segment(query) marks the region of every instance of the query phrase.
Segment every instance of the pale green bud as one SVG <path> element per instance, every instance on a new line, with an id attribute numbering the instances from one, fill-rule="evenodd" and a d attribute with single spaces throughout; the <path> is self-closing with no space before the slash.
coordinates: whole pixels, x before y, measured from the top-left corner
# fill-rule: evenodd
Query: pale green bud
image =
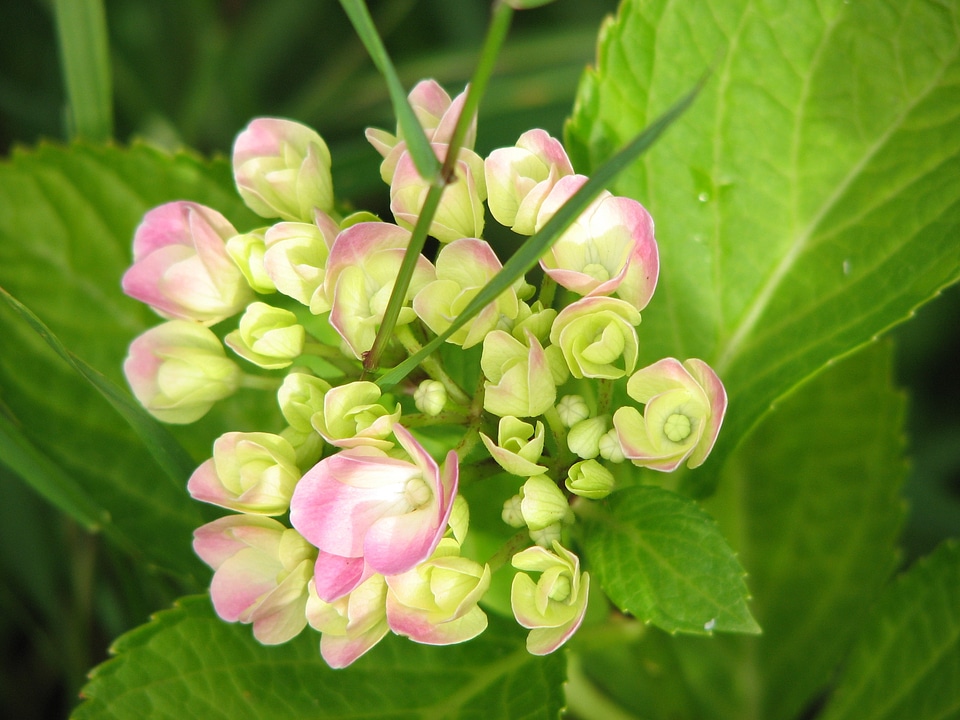
<path id="1" fill-rule="evenodd" d="M 522 489 L 521 512 L 526 525 L 532 530 L 540 530 L 555 523 L 572 521 L 572 514 L 567 499 L 557 485 L 545 475 L 539 475 L 530 478 L 525 482 Z"/>
<path id="2" fill-rule="evenodd" d="M 553 323 L 557 316 L 557 311 L 550 308 L 544 309 L 541 303 L 537 301 L 532 306 L 525 303 L 520 304 L 516 321 L 513 326 L 512 333 L 520 342 L 525 342 L 527 332 L 533 334 L 541 344 L 547 344 Z"/>
<path id="3" fill-rule="evenodd" d="M 520 494 L 513 496 L 506 501 L 504 503 L 501 515 L 503 522 L 511 527 L 518 528 L 525 527 L 526 524 L 521 509 L 521 503 L 522 499 Z"/>
<path id="4" fill-rule="evenodd" d="M 378 402 L 381 398 L 381 390 L 374 382 L 358 381 L 330 389 L 324 396 L 323 410 L 314 414 L 312 421 L 314 428 L 331 444 L 344 448 L 356 447 L 362 445 L 375 447 L 385 451 L 393 447 L 393 443 L 386 439 L 391 433 L 401 414 L 401 407 L 398 402 L 392 412 Z"/>
<path id="5" fill-rule="evenodd" d="M 569 449 L 583 459 L 595 458 L 599 453 L 599 446 L 600 438 L 608 431 L 610 416 L 604 415 L 580 421 L 572 427 L 567 436 L 567 442 Z"/>
<path id="6" fill-rule="evenodd" d="M 546 471 L 546 467 L 538 464 L 543 449 L 544 439 L 544 427 L 542 422 L 537 422 L 535 427 L 512 416 L 501 417 L 498 428 L 498 441 L 496 445 L 486 434 L 480 433 L 481 439 L 493 458 L 506 470 L 515 475 L 526 477 L 540 474 Z"/>
<path id="7" fill-rule="evenodd" d="M 277 369 L 289 366 L 302 352 L 305 339 L 305 331 L 292 312 L 260 302 L 251 303 L 240 320 L 239 328 L 226 336 L 224 342 L 239 355 L 254 364 L 266 369 Z"/>
<path id="8" fill-rule="evenodd" d="M 486 378 L 484 400 L 484 409 L 498 416 L 533 417 L 540 415 L 553 405 L 556 398 L 556 385 L 544 348 L 530 332 L 526 333 L 526 345 L 503 331 L 495 330 L 484 337 L 481 367 Z"/>
<path id="9" fill-rule="evenodd" d="M 626 459 L 621 446 L 616 428 L 612 428 L 600 438 L 599 445 L 600 456 L 609 461 L 615 463 L 621 463 Z"/>
<path id="10" fill-rule="evenodd" d="M 238 267 L 252 289 L 257 292 L 263 294 L 274 293 L 277 288 L 264 267 L 264 256 L 266 247 L 264 239 L 264 229 L 234 236 L 226 241 L 226 251 Z"/>
<path id="11" fill-rule="evenodd" d="M 559 416 L 564 426 L 571 428 L 579 422 L 590 417 L 590 412 L 587 404 L 583 397 L 579 395 L 566 395 L 559 400 L 556 407 Z"/>
<path id="12" fill-rule="evenodd" d="M 430 416 L 436 416 L 442 411 L 447 400 L 447 394 L 446 389 L 442 382 L 434 380 L 426 380 L 421 382 L 414 394 L 414 403 L 418 410 Z"/>
<path id="13" fill-rule="evenodd" d="M 562 523 L 557 522 L 538 530 L 530 530 L 529 535 L 532 541 L 537 545 L 546 548 L 551 547 L 554 542 L 559 542 L 562 536 Z"/>
<path id="14" fill-rule="evenodd" d="M 278 400 L 281 411 L 287 422 L 298 431 L 302 433 L 313 432 L 312 418 L 314 414 L 322 409 L 324 396 L 332 387 L 324 380 L 304 372 L 292 372 L 285 377 L 278 393 Z"/>
<path id="15" fill-rule="evenodd" d="M 586 297 L 567 307 L 558 315 L 550 334 L 551 343 L 560 347 L 572 375 L 577 378 L 592 378 L 615 379 L 633 372 L 638 356 L 638 342 L 635 327 L 640 321 L 640 313 L 630 304 L 622 300 L 606 297 Z"/>
<path id="16" fill-rule="evenodd" d="M 571 467 L 565 484 L 568 490 L 576 495 L 590 499 L 600 499 L 607 496 L 613 489 L 615 482 L 613 474 L 594 459 L 580 461 Z"/>
<path id="17" fill-rule="evenodd" d="M 339 231 L 335 222 L 328 216 L 318 210 L 313 223 L 293 222 L 281 222 L 268 229 L 264 236 L 265 245 L 264 266 L 278 291 L 309 307 L 313 314 L 320 314 L 331 309 L 324 286 L 326 264 L 331 247 Z"/>

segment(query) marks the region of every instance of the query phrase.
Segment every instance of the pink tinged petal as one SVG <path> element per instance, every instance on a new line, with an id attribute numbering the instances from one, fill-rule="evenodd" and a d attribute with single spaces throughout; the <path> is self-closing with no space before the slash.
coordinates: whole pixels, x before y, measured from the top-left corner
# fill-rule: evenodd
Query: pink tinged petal
<path id="1" fill-rule="evenodd" d="M 451 140 L 466 100 L 467 90 L 466 89 L 456 97 L 443 112 L 432 134 L 428 132 L 428 137 L 432 143 L 448 144 Z M 463 141 L 462 147 L 466 149 L 472 149 L 475 143 L 477 123 L 477 117 L 475 113 Z"/>
<path id="2" fill-rule="evenodd" d="M 385 575 L 391 575 L 406 572 L 425 560 L 430 556 L 444 534 L 445 526 L 436 523 L 435 504 L 430 507 L 396 516 L 382 518 L 373 525 L 367 535 L 364 546 L 364 557 L 368 564 L 377 571 Z"/>
<path id="3" fill-rule="evenodd" d="M 424 613 L 416 611 L 401 604 L 390 594 L 387 600 L 387 615 L 390 629 L 397 634 L 405 636 L 418 643 L 434 645 L 447 645 L 460 643 L 475 638 L 487 628 L 487 617 L 481 609 L 475 606 L 463 616 L 447 622 L 436 624 L 431 623 Z"/>
<path id="4" fill-rule="evenodd" d="M 568 156 L 560 142 L 544 130 L 540 129 L 532 129 L 522 134 L 516 143 L 517 147 L 528 150 L 547 164 L 556 167 L 562 176 L 574 174 L 573 168 Z"/>
<path id="5" fill-rule="evenodd" d="M 252 616 L 253 632 L 257 640 L 263 644 L 270 645 L 283 643 L 291 639 L 301 632 L 306 624 L 305 612 L 307 597 L 307 585 L 312 569 L 312 563 L 305 559 L 271 592 L 263 600 L 256 608 Z"/>
<path id="6" fill-rule="evenodd" d="M 674 358 L 665 358 L 634 373 L 629 380 L 627 386 L 628 395 L 636 401 L 644 404 L 648 402 L 655 396 L 669 390 L 689 387 L 694 382 L 692 377 L 679 361 Z"/>
<path id="7" fill-rule="evenodd" d="M 433 79 L 426 79 L 417 83 L 408 95 L 408 99 L 423 127 L 427 129 L 436 128 L 438 122 L 451 105 L 451 99 L 448 93 Z"/>
<path id="8" fill-rule="evenodd" d="M 326 602 L 331 603 L 352 592 L 375 572 L 365 564 L 363 557 L 343 557 L 320 551 L 314 567 L 314 579 L 317 595 Z"/>
<path id="9" fill-rule="evenodd" d="M 578 594 L 577 611 L 572 621 L 564 625 L 554 628 L 538 628 L 532 629 L 527 638 L 526 645 L 528 652 L 538 656 L 550 654 L 563 645 L 579 628 L 585 616 L 589 591 L 589 573 L 583 573 Z"/>
<path id="10" fill-rule="evenodd" d="M 230 515 L 206 524 L 194 531 L 193 547 L 198 556 L 215 571 L 229 558 L 245 547 L 254 547 L 265 553 L 276 555 L 279 551 L 280 538 L 285 528 L 279 522 L 265 517 L 241 515 Z"/>
<path id="11" fill-rule="evenodd" d="M 373 146 L 382 157 L 386 158 L 397 144 L 397 137 L 383 130 L 375 128 L 367 128 L 365 131 L 365 137 L 369 143 Z"/>
<path id="12" fill-rule="evenodd" d="M 199 466 L 190 477 L 187 487 L 188 491 L 193 498 L 200 501 L 222 506 L 224 502 L 230 502 L 234 496 L 225 489 L 216 471 L 215 461 L 211 458 Z"/>
<path id="13" fill-rule="evenodd" d="M 254 548 L 244 548 L 226 560 L 215 572 L 210 591 L 215 610 L 220 617 L 229 622 L 239 621 L 248 622 L 252 607 L 266 594 L 273 590 L 277 584 L 277 574 L 282 568 L 276 558 L 272 558 Z"/>
<path id="14" fill-rule="evenodd" d="M 683 363 L 706 394 L 709 404 L 709 415 L 705 422 L 700 439 L 688 462 L 688 467 L 693 468 L 697 467 L 703 463 L 713 447 L 723 422 L 728 402 L 726 391 L 718 376 L 706 363 L 698 359 L 689 359 Z"/>

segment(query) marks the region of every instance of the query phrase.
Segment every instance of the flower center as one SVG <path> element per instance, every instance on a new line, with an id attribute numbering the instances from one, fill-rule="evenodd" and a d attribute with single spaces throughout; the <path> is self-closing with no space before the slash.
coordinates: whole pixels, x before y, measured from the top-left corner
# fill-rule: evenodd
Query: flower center
<path id="1" fill-rule="evenodd" d="M 689 418 L 685 415 L 678 413 L 674 413 L 667 418 L 664 424 L 663 431 L 667 438 L 673 442 L 678 443 L 686 439 L 691 434 L 691 423 Z"/>
<path id="2" fill-rule="evenodd" d="M 601 282 L 607 282 L 610 278 L 610 274 L 607 268 L 601 264 L 597 263 L 590 263 L 583 268 L 583 272 L 593 278 Z"/>
<path id="3" fill-rule="evenodd" d="M 433 492 L 429 485 L 424 481 L 422 477 L 415 477 L 407 480 L 404 490 L 404 497 L 411 507 L 411 511 L 420 509 L 429 504 L 433 497 Z"/>
<path id="4" fill-rule="evenodd" d="M 550 599 L 559 602 L 563 602 L 568 600 L 572 589 L 570 579 L 564 575 L 560 575 L 555 580 L 548 594 Z"/>

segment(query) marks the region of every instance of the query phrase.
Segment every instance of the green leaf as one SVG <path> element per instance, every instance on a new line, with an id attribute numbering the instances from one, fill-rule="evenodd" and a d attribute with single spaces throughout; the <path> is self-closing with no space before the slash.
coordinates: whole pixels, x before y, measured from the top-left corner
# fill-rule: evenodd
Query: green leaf
<path id="1" fill-rule="evenodd" d="M 894 583 L 882 597 L 866 622 L 837 689 L 823 716 L 824 720 L 842 720 L 849 717 L 858 720 L 928 720 L 960 717 L 960 544 L 948 540 L 930 556 L 919 561 Z"/>
<path id="2" fill-rule="evenodd" d="M 831 678 L 863 622 L 863 610 L 873 602 L 892 570 L 897 557 L 896 540 L 904 512 L 899 490 L 905 471 L 902 431 L 905 400 L 891 385 L 891 347 L 879 342 L 834 365 L 779 403 L 730 459 L 718 491 L 706 505 L 732 544 L 747 573 L 753 599 L 751 607 L 764 633 L 755 637 L 673 638 L 654 632 L 629 647 L 588 654 L 583 663 L 591 680 L 629 709 L 652 719 L 698 718 L 787 720 L 798 717 Z"/>
<path id="3" fill-rule="evenodd" d="M 129 263 L 132 234 L 146 209 L 172 199 L 187 198 L 219 208 L 242 229 L 249 229 L 255 221 L 236 196 L 226 162 L 207 164 L 190 155 L 171 155 L 142 145 L 127 149 L 78 144 L 67 148 L 45 145 L 32 152 L 16 151 L 11 159 L 0 164 L 0 285 L 30 308 L 68 349 L 115 384 L 124 383 L 120 367 L 131 339 L 159 320 L 148 308 L 122 294 L 119 279 Z M 158 466 L 125 420 L 6 303 L 0 303 L 0 328 L 4 346 L 16 352 L 0 352 L 0 396 L 22 440 L 61 472 L 50 470 L 46 479 L 71 478 L 73 489 L 62 486 L 60 500 L 80 509 L 79 494 L 90 499 L 82 515 L 94 513 L 111 535 L 147 565 L 158 565 L 188 579 L 209 573 L 190 548 L 192 532 L 208 515 L 185 491 L 186 475 L 174 484 Z M 262 398 L 248 390 L 219 406 L 199 424 L 174 431 L 197 462 L 209 455 L 213 439 L 225 430 L 254 428 L 256 416 L 270 418 L 276 401 L 265 396 L 271 410 L 264 412 Z M 40 479 L 19 468 L 35 485 Z"/>
<path id="4" fill-rule="evenodd" d="M 583 542 L 587 565 L 611 599 L 620 609 L 670 632 L 709 634 L 713 631 L 755 633 L 760 631 L 746 604 L 748 594 L 743 578 L 745 573 L 712 519 L 691 500 L 655 486 L 636 486 L 613 494 L 602 504 L 582 503 L 578 510 L 583 518 Z"/>
<path id="5" fill-rule="evenodd" d="M 960 277 L 960 173 L 960 112 L 955 93 L 960 71 L 960 3 L 925 0 L 910 3 L 821 1 L 705 0 L 694 3 L 624 1 L 617 19 L 603 30 L 597 69 L 584 76 L 568 137 L 576 166 L 588 172 L 661 110 L 674 94 L 713 64 L 714 72 L 698 103 L 669 136 L 619 179 L 614 191 L 642 200 L 655 218 L 661 254 L 660 284 L 640 329 L 645 361 L 667 356 L 703 358 L 717 370 L 731 395 L 728 416 L 712 459 L 703 470 L 684 478 L 694 491 L 709 492 L 724 459 L 778 398 L 833 360 L 870 341 Z"/>
<path id="6" fill-rule="evenodd" d="M 257 643 L 247 626 L 226 624 L 214 615 L 207 596 L 183 599 L 174 609 L 157 614 L 152 622 L 120 638 L 112 648 L 117 657 L 95 669 L 82 694 L 86 699 L 73 714 L 73 720 L 140 720 L 148 707 L 151 718 L 192 718 L 250 720 L 330 718 L 416 718 L 440 720 L 456 718 L 513 719 L 556 719 L 563 704 L 564 661 L 561 654 L 539 658 L 526 653 L 523 632 L 514 624 L 492 616 L 490 628 L 470 643 L 444 647 L 423 646 L 392 635 L 346 670 L 330 670 L 318 655 L 318 635 L 309 628 L 288 644 L 268 648 Z"/>
<path id="7" fill-rule="evenodd" d="M 105 12 L 102 0 L 55 0 L 54 5 L 62 66 L 69 103 L 69 129 L 71 137 L 81 137 L 95 141 L 108 141 L 113 133 L 113 111 L 109 45 Z"/>

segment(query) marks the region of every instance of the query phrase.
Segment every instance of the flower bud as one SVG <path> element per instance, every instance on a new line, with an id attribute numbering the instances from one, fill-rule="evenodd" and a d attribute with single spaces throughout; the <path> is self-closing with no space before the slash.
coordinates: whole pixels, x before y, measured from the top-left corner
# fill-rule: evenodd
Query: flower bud
<path id="1" fill-rule="evenodd" d="M 583 459 L 595 458 L 599 453 L 599 439 L 608 431 L 610 416 L 604 415 L 580 421 L 572 427 L 567 436 L 567 443 L 570 450 Z"/>
<path id="2" fill-rule="evenodd" d="M 505 501 L 502 510 L 501 517 L 504 523 L 511 527 L 518 528 L 522 528 L 526 526 L 521 509 L 522 496 L 517 494 Z"/>
<path id="3" fill-rule="evenodd" d="M 486 198 L 486 188 L 483 173 L 483 161 L 475 152 L 464 148 L 460 152 L 455 168 L 455 181 L 447 186 L 442 196 L 428 233 L 444 244 L 462 238 L 478 238 L 482 235 L 484 224 L 484 211 L 483 202 Z M 412 231 L 432 183 L 421 177 L 408 151 L 399 158 L 390 188 L 391 210 L 398 225 Z M 432 148 L 442 161 L 448 146 L 435 144 Z"/>
<path id="4" fill-rule="evenodd" d="M 331 160 L 327 145 L 315 131 L 299 123 L 279 118 L 259 118 L 254 120 L 238 136 L 233 147 L 233 171 L 238 191 L 248 207 L 262 217 L 307 222 L 312 222 L 315 209 L 328 213 L 333 211 L 333 190 L 330 170 Z"/>
<path id="5" fill-rule="evenodd" d="M 613 420 L 624 455 L 636 465 L 666 472 L 672 471 L 686 460 L 689 468 L 695 468 L 704 462 L 714 444 L 724 417 L 727 401 L 725 389 L 714 371 L 700 359 L 691 359 L 682 363 L 674 358 L 666 358 L 633 374 L 627 383 L 627 393 L 633 400 L 645 406 L 643 415 L 633 406 L 620 407 L 614 415 Z"/>
<path id="6" fill-rule="evenodd" d="M 430 329 L 439 334 L 446 330 L 480 290 L 498 274 L 502 266 L 492 248 L 485 241 L 471 238 L 461 238 L 441 247 L 436 259 L 436 280 L 426 285 L 414 298 L 413 307 L 416 313 Z M 505 291 L 489 304 L 466 325 L 449 337 L 446 341 L 469 348 L 482 341 L 486 334 L 498 327 L 502 320 L 516 318 L 518 311 L 518 300 L 515 292 L 512 288 Z"/>
<path id="7" fill-rule="evenodd" d="M 521 490 L 521 512 L 526 525 L 532 530 L 539 530 L 558 522 L 572 522 L 572 514 L 567 499 L 557 485 L 545 475 L 541 474 L 530 478 L 525 482 Z"/>
<path id="8" fill-rule="evenodd" d="M 380 388 L 374 383 L 366 381 L 357 381 L 333 388 L 324 394 L 322 412 L 315 413 L 311 420 L 314 427 L 326 441 L 338 447 L 349 448 L 365 445 L 384 450 L 390 449 L 393 445 L 388 438 L 401 415 L 401 406 L 397 404 L 392 412 L 379 403 L 381 396 Z"/>
<path id="9" fill-rule="evenodd" d="M 196 322 L 173 320 L 146 331 L 131 343 L 123 368 L 127 380 L 138 401 L 155 417 L 163 422 L 179 424 L 192 423 L 207 413 L 214 403 L 234 393 L 239 386 L 242 374 L 237 364 L 225 356 L 223 345 L 213 332 Z"/>
<path id="10" fill-rule="evenodd" d="M 546 471 L 546 467 L 538 464 L 544 446 L 544 425 L 538 420 L 535 427 L 512 416 L 505 416 L 500 419 L 498 427 L 498 440 L 496 445 L 485 433 L 480 433 L 481 440 L 496 462 L 508 472 L 523 477 L 538 475 Z"/>
<path id="11" fill-rule="evenodd" d="M 512 329 L 513 336 L 522 342 L 526 340 L 526 332 L 531 332 L 543 346 L 549 341 L 550 330 L 557 315 L 557 311 L 551 308 L 543 308 L 541 303 L 538 301 L 531 306 L 522 303 L 519 308 L 518 315 Z"/>
<path id="12" fill-rule="evenodd" d="M 574 464 L 570 469 L 565 485 L 571 493 L 590 499 L 601 499 L 607 496 L 613 489 L 615 482 L 613 474 L 594 459 L 589 459 Z"/>
<path id="13" fill-rule="evenodd" d="M 589 418 L 590 412 L 587 404 L 583 397 L 579 395 L 566 395 L 559 399 L 556 408 L 562 423 L 569 428 L 581 421 Z"/>
<path id="14" fill-rule="evenodd" d="M 275 292 L 277 288 L 265 269 L 264 264 L 265 243 L 263 229 L 252 232 L 233 236 L 226 243 L 226 250 L 228 254 L 240 270 L 250 287 L 257 293 L 266 294 Z"/>
<path id="15" fill-rule="evenodd" d="M 620 444 L 616 428 L 612 428 L 600 438 L 598 445 L 600 456 L 609 462 L 620 463 L 626 459 Z"/>
<path id="16" fill-rule="evenodd" d="M 280 515 L 288 511 L 291 494 L 300 476 L 293 447 L 282 437 L 266 433 L 251 433 L 231 432 L 223 435 L 214 442 L 213 457 L 199 466 L 188 482 L 188 490 L 195 499 L 241 512 L 268 515 Z"/>
<path id="17" fill-rule="evenodd" d="M 553 543 L 561 541 L 563 525 L 559 521 L 544 528 L 533 530 L 529 530 L 529 535 L 532 541 L 537 545 L 544 548 L 548 548 L 552 547 Z"/>
<path id="18" fill-rule="evenodd" d="M 314 431 L 312 420 L 314 414 L 322 410 L 324 396 L 332 387 L 324 380 L 304 372 L 290 372 L 284 379 L 278 393 L 278 400 L 281 412 L 288 423 L 299 432 L 306 433 Z"/>
<path id="19" fill-rule="evenodd" d="M 314 579 L 309 582 L 305 612 L 307 620 L 314 629 L 322 633 L 320 644 L 321 655 L 330 667 L 336 669 L 347 667 L 377 644 L 389 632 L 385 610 L 387 588 L 383 575 L 374 574 L 348 594 L 331 603 L 321 600 L 317 594 Z"/>
<path id="20" fill-rule="evenodd" d="M 640 323 L 640 314 L 633 306 L 621 300 L 604 297 L 587 297 L 564 308 L 557 317 L 553 325 L 550 336 L 551 342 L 560 347 L 565 361 L 572 375 L 577 378 L 585 377 L 607 379 L 615 379 L 633 372 L 638 355 L 638 339 L 634 326 Z"/>
<path id="21" fill-rule="evenodd" d="M 426 414 L 432 416 L 438 415 L 443 409 L 447 400 L 447 394 L 446 389 L 442 382 L 434 380 L 424 380 L 418 387 L 414 394 L 414 402 L 417 409 Z"/>
<path id="22" fill-rule="evenodd" d="M 289 366 L 302 352 L 305 339 L 305 331 L 292 312 L 260 302 L 255 302 L 250 304 L 240 320 L 238 329 L 227 334 L 224 342 L 239 355 L 250 362 L 266 369 L 277 369 Z"/>
<path id="23" fill-rule="evenodd" d="M 527 332 L 527 346 L 503 331 L 496 330 L 487 334 L 484 340 L 481 358 L 481 368 L 487 380 L 485 384 L 484 409 L 498 416 L 533 417 L 541 414 L 554 404 L 556 397 L 556 386 L 547 356 L 538 340 Z"/>
<path id="24" fill-rule="evenodd" d="M 269 518 L 247 515 L 230 515 L 202 526 L 195 531 L 193 546 L 198 556 L 215 571 L 210 591 L 215 611 L 226 622 L 252 623 L 254 635 L 260 643 L 272 645 L 285 642 L 296 636 L 306 625 L 307 584 L 311 575 L 316 551 L 296 532 Z"/>
<path id="25" fill-rule="evenodd" d="M 325 269 L 330 250 L 339 230 L 331 218 L 322 212 L 316 212 L 314 223 L 281 222 L 268 229 L 264 237 L 266 248 L 263 261 L 265 269 L 278 291 L 309 307 L 313 314 L 320 314 L 331 309 L 324 289 Z"/>
<path id="26" fill-rule="evenodd" d="M 466 641 L 480 634 L 487 626 L 487 617 L 477 604 L 490 585 L 491 573 L 489 566 L 459 556 L 459 544 L 451 538 L 443 538 L 429 559 L 409 571 L 386 577 L 388 591 L 386 605 L 388 622 L 392 630 L 417 642 L 434 645 L 447 645 Z"/>
<path id="27" fill-rule="evenodd" d="M 553 552 L 542 547 L 531 547 L 515 555 L 511 563 L 520 571 L 514 578 L 511 590 L 511 604 L 518 624 L 532 630 L 528 635 L 526 645 L 529 652 L 536 655 L 546 655 L 556 650 L 567 641 L 579 627 L 585 615 L 589 590 L 589 573 L 580 573 L 578 557 L 561 546 L 558 542 L 553 542 Z M 541 573 L 535 582 L 526 572 Z"/>
<path id="28" fill-rule="evenodd" d="M 150 306 L 164 317 L 198 321 L 206 325 L 212 325 L 237 313 L 253 299 L 253 294 L 241 271 L 227 253 L 225 241 L 237 234 L 236 230 L 219 212 L 196 203 L 179 201 L 162 205 L 147 212 L 135 233 L 133 244 L 134 262 L 121 279 L 126 294 Z"/>
<path id="29" fill-rule="evenodd" d="M 532 235 L 535 231 L 537 217 L 542 203 L 560 177 L 573 174 L 573 169 L 565 151 L 560 143 L 543 130 L 535 129 L 524 133 L 518 140 L 515 147 L 494 150 L 485 160 L 484 169 L 489 196 L 488 203 L 491 213 L 497 221 L 522 235 Z"/>

